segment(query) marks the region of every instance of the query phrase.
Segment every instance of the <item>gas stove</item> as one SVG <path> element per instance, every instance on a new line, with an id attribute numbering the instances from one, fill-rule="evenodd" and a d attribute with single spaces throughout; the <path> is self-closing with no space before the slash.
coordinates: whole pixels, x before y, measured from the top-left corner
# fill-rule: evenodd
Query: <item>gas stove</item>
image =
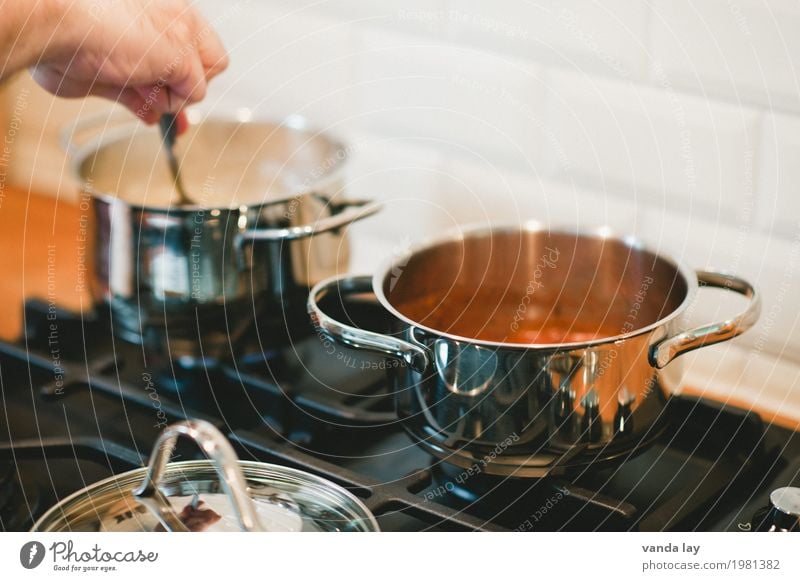
<path id="1" fill-rule="evenodd" d="M 472 530 L 548 531 L 761 531 L 773 526 L 776 489 L 800 486 L 800 433 L 765 423 L 754 413 L 702 399 L 676 397 L 669 403 L 667 427 L 643 452 L 612 465 L 567 470 L 555 464 L 537 479 L 496 478 L 482 473 L 480 464 L 466 470 L 440 462 L 413 443 L 397 420 L 390 388 L 392 367 L 379 358 L 340 348 L 332 351 L 303 319 L 292 323 L 287 337 L 274 337 L 271 345 L 257 328 L 238 349 L 236 361 L 181 362 L 113 338 L 108 315 L 85 316 L 56 309 L 54 305 L 32 301 L 25 304 L 25 331 L 17 343 L 0 343 L 0 531 L 26 531 L 37 517 L 59 500 L 93 482 L 143 465 L 163 426 L 189 417 L 210 421 L 229 437 L 241 459 L 271 462 L 312 472 L 347 488 L 364 501 L 385 531 Z M 386 324 L 379 310 L 362 302 L 348 310 L 375 327 Z M 199 452 L 186 443 L 176 450 L 181 459 L 199 458 Z"/>

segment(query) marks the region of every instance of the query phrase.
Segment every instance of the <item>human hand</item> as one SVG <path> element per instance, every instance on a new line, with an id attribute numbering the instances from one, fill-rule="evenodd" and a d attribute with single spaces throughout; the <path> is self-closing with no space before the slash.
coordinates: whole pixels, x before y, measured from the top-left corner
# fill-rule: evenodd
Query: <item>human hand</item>
<path id="1" fill-rule="evenodd" d="M 120 102 L 147 123 L 156 123 L 163 113 L 180 111 L 185 105 L 195 103 L 204 98 L 208 82 L 227 67 L 228 59 L 225 50 L 211 25 L 185 0 L 77 0 L 71 2 L 56 0 L 49 9 L 56 10 L 60 17 L 55 24 L 53 39 L 31 70 L 33 78 L 44 88 L 54 94 L 66 97 L 100 96 Z M 46 17 L 53 20 L 53 13 Z"/>

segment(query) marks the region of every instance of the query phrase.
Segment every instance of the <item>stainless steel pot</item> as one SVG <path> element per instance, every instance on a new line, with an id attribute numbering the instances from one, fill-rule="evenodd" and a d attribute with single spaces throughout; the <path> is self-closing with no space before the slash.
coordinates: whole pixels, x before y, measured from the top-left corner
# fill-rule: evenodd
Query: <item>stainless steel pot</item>
<path id="1" fill-rule="evenodd" d="M 736 276 L 712 271 L 693 271 L 684 264 L 651 251 L 636 239 L 615 237 L 605 229 L 581 232 L 568 229 L 552 230 L 532 222 L 523 227 L 471 228 L 416 247 L 408 254 L 390 259 L 371 277 L 338 277 L 321 282 L 311 290 L 308 307 L 319 334 L 341 344 L 384 354 L 403 362 L 395 377 L 397 411 L 411 435 L 432 453 L 465 469 L 480 463 L 483 473 L 534 477 L 553 466 L 574 466 L 631 453 L 658 434 L 670 393 L 680 385 L 680 368 L 671 361 L 690 350 L 732 339 L 756 323 L 760 301 L 752 285 Z M 680 319 L 694 299 L 699 284 L 744 294 L 750 301 L 742 314 L 719 323 L 686 330 Z M 397 333 L 383 335 L 346 324 L 346 313 L 331 317 L 342 296 L 371 293 L 397 322 Z"/>
<path id="2" fill-rule="evenodd" d="M 259 314 L 282 322 L 287 312 L 299 309 L 302 314 L 310 285 L 345 267 L 349 255 L 341 228 L 379 210 L 377 203 L 341 199 L 342 169 L 348 153 L 344 145 L 326 135 L 306 130 L 297 118 L 280 124 L 237 120 L 201 119 L 195 114 L 189 129 L 176 143 L 184 185 L 195 204 L 177 206 L 173 180 L 157 128 L 106 117 L 82 120 L 65 131 L 66 142 L 87 203 L 90 197 L 94 213 L 93 288 L 95 299 L 110 306 L 115 333 L 127 340 L 169 352 L 172 357 L 216 357 L 233 348 L 236 340 Z"/>
<path id="3" fill-rule="evenodd" d="M 361 501 L 346 490 L 326 480 L 298 470 L 263 463 L 239 461 L 230 443 L 211 423 L 196 420 L 177 423 L 165 428 L 155 445 L 149 466 L 106 479 L 73 494 L 48 510 L 33 526 L 33 531 L 50 532 L 104 532 L 202 531 L 291 532 L 378 531 L 379 527 L 374 517 Z M 209 460 L 168 463 L 179 436 L 190 437 L 209 456 Z"/>

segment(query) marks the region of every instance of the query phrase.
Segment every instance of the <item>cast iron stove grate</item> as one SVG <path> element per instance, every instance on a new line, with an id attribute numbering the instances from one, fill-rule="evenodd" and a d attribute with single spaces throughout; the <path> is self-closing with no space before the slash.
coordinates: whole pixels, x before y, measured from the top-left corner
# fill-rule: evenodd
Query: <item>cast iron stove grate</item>
<path id="1" fill-rule="evenodd" d="M 241 458 L 273 462 L 306 470 L 350 488 L 375 513 L 383 530 L 748 530 L 751 516 L 765 505 L 772 487 L 800 484 L 800 442 L 797 433 L 762 423 L 757 415 L 697 399 L 675 399 L 670 426 L 649 449 L 619 465 L 576 472 L 552 471 L 547 477 L 533 480 L 495 479 L 443 465 L 413 444 L 395 420 L 387 379 L 379 360 L 340 350 L 332 356 L 310 329 L 298 329 L 291 348 L 252 350 L 234 364 L 189 365 L 145 359 L 139 347 L 112 340 L 107 319 L 52 310 L 46 303 L 29 302 L 25 309 L 26 331 L 21 341 L 13 344 L 0 343 L 0 386 L 4 411 L 0 416 L 0 467 L 12 467 L 26 519 L 2 517 L 2 530 L 22 530 L 58 499 L 95 481 L 142 465 L 163 424 L 187 418 L 203 418 L 215 424 L 233 441 Z M 177 449 L 180 457 L 197 457 L 197 451 L 185 446 Z M 0 485 L 0 515 L 4 515 L 3 493 Z M 376 314 L 361 304 L 366 318 Z"/>

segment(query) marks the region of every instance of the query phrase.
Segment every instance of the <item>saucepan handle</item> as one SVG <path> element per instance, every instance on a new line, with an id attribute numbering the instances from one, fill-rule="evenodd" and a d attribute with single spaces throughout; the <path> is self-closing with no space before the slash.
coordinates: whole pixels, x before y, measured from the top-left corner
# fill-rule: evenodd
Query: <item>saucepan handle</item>
<path id="1" fill-rule="evenodd" d="M 404 361 L 417 371 L 423 372 L 428 364 L 428 354 L 424 348 L 393 336 L 365 330 L 340 322 L 324 312 L 319 303 L 328 295 L 335 293 L 343 297 L 373 292 L 371 276 L 341 276 L 327 279 L 312 287 L 308 301 L 308 311 L 315 327 L 322 336 L 334 342 L 358 349 L 362 349 L 396 358 Z"/>
<path id="2" fill-rule="evenodd" d="M 248 494 L 246 482 L 240 468 L 238 458 L 232 446 L 220 431 L 207 421 L 194 420 L 176 423 L 166 427 L 156 442 L 147 471 L 145 479 L 141 486 L 133 492 L 134 497 L 152 511 L 167 531 L 188 532 L 187 527 L 180 519 L 159 487 L 161 481 L 179 436 L 186 436 L 193 440 L 214 463 L 223 489 L 228 496 L 241 529 L 247 532 L 264 531 L 259 521 L 252 498 Z"/>
<path id="3" fill-rule="evenodd" d="M 347 200 L 334 204 L 336 211 L 329 216 L 309 224 L 279 228 L 266 228 L 262 229 L 256 228 L 242 232 L 239 236 L 241 241 L 273 241 L 292 240 L 314 236 L 318 234 L 339 229 L 352 223 L 372 215 L 379 211 L 382 207 L 381 203 L 368 200 Z"/>
<path id="4" fill-rule="evenodd" d="M 760 296 L 753 285 L 741 278 L 727 273 L 708 270 L 703 270 L 696 273 L 698 280 L 701 284 L 701 288 L 709 287 L 727 290 L 741 294 L 749 299 L 749 303 L 745 310 L 736 316 L 724 321 L 698 327 L 668 337 L 651 346 L 649 356 L 651 365 L 659 369 L 665 366 L 678 356 L 701 347 L 718 343 L 732 339 L 752 327 L 758 319 L 760 312 Z"/>

